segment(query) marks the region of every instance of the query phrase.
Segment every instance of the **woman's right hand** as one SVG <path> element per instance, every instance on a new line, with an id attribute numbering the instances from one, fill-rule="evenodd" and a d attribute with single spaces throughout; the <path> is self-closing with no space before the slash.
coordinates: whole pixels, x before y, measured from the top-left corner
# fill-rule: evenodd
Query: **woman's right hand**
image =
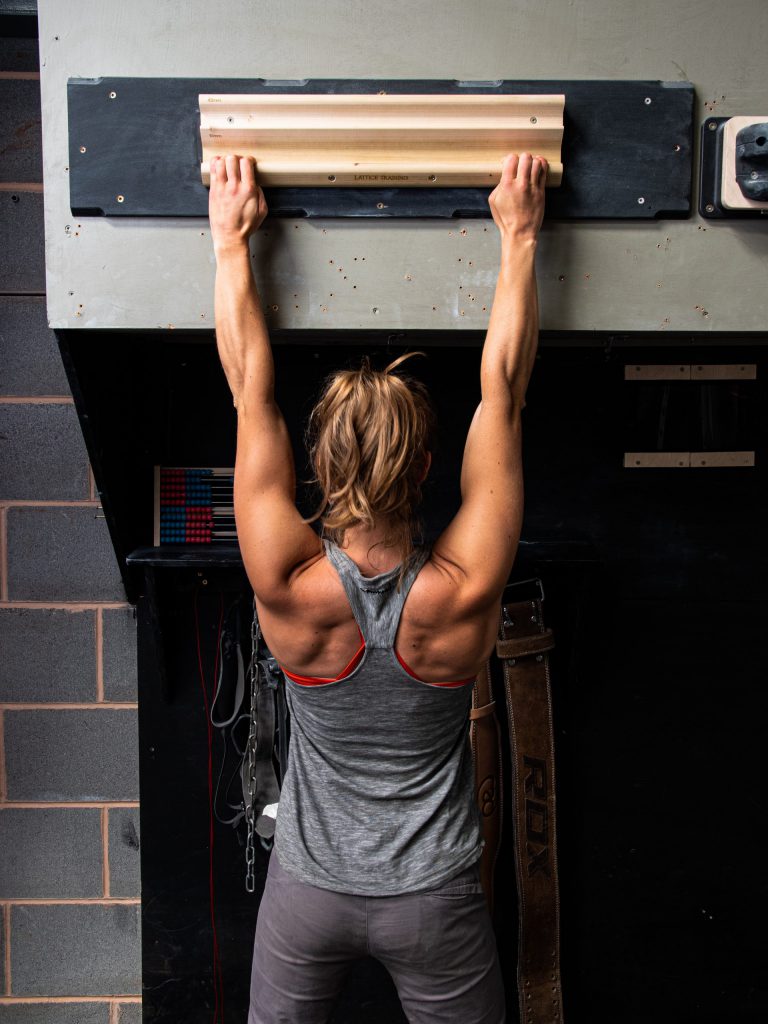
<path id="1" fill-rule="evenodd" d="M 256 164 L 254 158 L 228 154 L 224 156 L 217 155 L 212 157 L 210 163 L 209 217 L 214 250 L 218 251 L 230 247 L 241 247 L 248 244 L 248 239 L 261 225 L 268 213 L 266 201 L 262 190 L 256 179 Z"/>
<path id="2" fill-rule="evenodd" d="M 510 153 L 503 159 L 501 180 L 489 197 L 489 205 L 494 220 L 503 238 L 507 236 L 518 240 L 535 239 L 542 223 L 545 199 L 545 185 L 548 168 L 548 161 L 540 156 L 533 156 L 529 153 Z"/>

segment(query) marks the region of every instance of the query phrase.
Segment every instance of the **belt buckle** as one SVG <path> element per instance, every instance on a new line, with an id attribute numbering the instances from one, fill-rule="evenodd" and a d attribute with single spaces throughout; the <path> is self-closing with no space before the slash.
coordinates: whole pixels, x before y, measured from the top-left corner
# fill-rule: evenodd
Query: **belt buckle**
<path id="1" fill-rule="evenodd" d="M 526 600 L 537 600 L 544 601 L 545 595 L 543 583 L 540 577 L 534 577 L 522 580 L 516 580 L 507 584 L 504 590 L 502 598 L 502 604 Z M 517 589 L 522 587 L 522 591 Z"/>

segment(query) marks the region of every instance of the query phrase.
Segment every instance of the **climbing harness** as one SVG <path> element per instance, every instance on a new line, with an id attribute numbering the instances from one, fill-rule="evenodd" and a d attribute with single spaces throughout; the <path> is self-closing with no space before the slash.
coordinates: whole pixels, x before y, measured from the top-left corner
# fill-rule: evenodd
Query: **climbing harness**
<path id="1" fill-rule="evenodd" d="M 262 847 L 271 849 L 274 834 L 280 790 L 287 766 L 288 746 L 288 719 L 282 674 L 276 661 L 264 644 L 254 600 L 251 629 L 250 700 L 250 726 L 246 752 L 242 765 L 242 779 L 243 799 L 247 828 L 246 851 L 246 891 L 254 892 L 254 832 L 258 834 Z"/>
<path id="2" fill-rule="evenodd" d="M 287 766 L 289 735 L 289 725 L 282 673 L 263 640 L 254 600 L 250 631 L 251 651 L 247 674 L 242 651 L 241 618 L 240 604 L 236 605 L 235 625 L 224 629 L 221 636 L 220 666 L 216 690 L 210 713 L 211 723 L 223 736 L 223 755 L 214 801 L 214 812 L 218 821 L 236 829 L 245 818 L 246 892 L 255 892 L 255 836 L 266 851 L 271 850 L 280 789 Z M 229 742 L 236 752 L 237 766 L 228 781 L 223 797 L 228 808 L 236 813 L 226 817 L 220 809 L 219 795 Z M 217 704 L 222 704 L 228 680 L 235 678 L 231 712 L 227 718 L 217 718 Z M 240 722 L 248 722 L 247 740 L 243 746 L 238 743 L 237 730 Z M 238 798 L 233 802 L 226 796 L 236 775 L 240 781 Z M 234 672 L 230 667 L 234 660 Z"/>

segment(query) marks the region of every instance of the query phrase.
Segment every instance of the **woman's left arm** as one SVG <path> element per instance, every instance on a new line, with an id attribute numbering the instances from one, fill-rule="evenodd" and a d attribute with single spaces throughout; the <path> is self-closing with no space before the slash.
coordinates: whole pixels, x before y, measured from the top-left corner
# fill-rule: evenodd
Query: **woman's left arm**
<path id="1" fill-rule="evenodd" d="M 215 320 L 217 345 L 221 362 L 231 390 L 238 417 L 234 488 L 235 515 L 238 538 L 245 567 L 256 596 L 267 605 L 280 603 L 295 568 L 319 552 L 319 540 L 312 528 L 302 521 L 295 504 L 295 470 L 289 434 L 274 396 L 274 366 L 268 332 L 251 267 L 249 236 L 259 227 L 268 212 L 262 191 L 256 182 L 253 158 L 228 157 L 212 159 L 209 216 L 217 265 L 215 285 Z"/>

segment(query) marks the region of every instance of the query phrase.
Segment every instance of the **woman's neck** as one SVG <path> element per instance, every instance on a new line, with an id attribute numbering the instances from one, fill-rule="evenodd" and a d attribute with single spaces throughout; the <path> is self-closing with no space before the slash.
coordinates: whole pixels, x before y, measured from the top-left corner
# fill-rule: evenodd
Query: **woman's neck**
<path id="1" fill-rule="evenodd" d="M 402 563 L 402 554 L 399 546 L 386 542 L 389 531 L 386 523 L 377 523 L 371 528 L 362 525 L 348 528 L 339 546 L 353 560 L 364 575 L 373 576 L 386 572 Z"/>

